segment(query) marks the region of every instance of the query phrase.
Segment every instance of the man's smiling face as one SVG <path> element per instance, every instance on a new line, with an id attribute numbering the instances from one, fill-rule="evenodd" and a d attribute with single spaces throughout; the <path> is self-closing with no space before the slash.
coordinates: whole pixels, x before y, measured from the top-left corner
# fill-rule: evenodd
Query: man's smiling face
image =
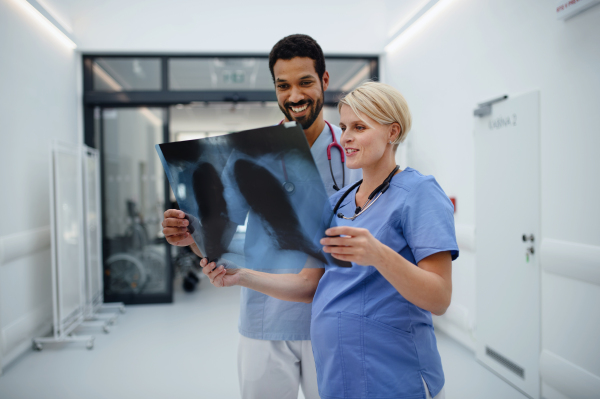
<path id="1" fill-rule="evenodd" d="M 289 60 L 278 59 L 274 66 L 273 70 L 275 81 L 276 93 L 279 106 L 289 121 L 296 121 L 302 126 L 304 130 L 309 129 L 318 117 L 322 109 L 324 101 L 324 92 L 327 88 L 329 80 L 328 72 L 325 72 L 321 81 L 315 69 L 315 61 L 307 57 L 296 57 Z"/>

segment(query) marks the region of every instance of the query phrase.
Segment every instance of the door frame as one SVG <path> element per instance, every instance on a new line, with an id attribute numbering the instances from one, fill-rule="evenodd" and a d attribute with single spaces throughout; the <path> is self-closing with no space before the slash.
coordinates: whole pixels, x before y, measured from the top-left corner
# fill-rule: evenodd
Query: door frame
<path id="1" fill-rule="evenodd" d="M 82 54 L 83 80 L 83 99 L 84 145 L 98 149 L 100 158 L 101 199 L 105 190 L 105 172 L 104 155 L 101 147 L 104 139 L 102 114 L 106 108 L 146 107 L 163 108 L 163 142 L 169 142 L 170 106 L 195 102 L 256 102 L 277 101 L 274 90 L 249 90 L 237 91 L 213 90 L 173 91 L 169 90 L 169 60 L 179 58 L 194 58 L 198 59 L 219 58 L 253 58 L 268 59 L 269 54 L 259 53 L 220 54 L 214 53 L 101 53 L 87 52 Z M 95 58 L 147 58 L 160 59 L 161 71 L 160 76 L 161 82 L 161 90 L 108 92 L 94 90 L 93 67 Z M 168 294 L 111 294 L 106 291 L 106 282 L 107 276 L 105 272 L 104 297 L 105 302 L 122 302 L 126 304 L 157 303 L 169 303 L 173 301 L 173 285 L 168 283 Z M 369 64 L 369 79 L 378 81 L 380 72 L 379 55 L 325 55 L 325 60 L 367 60 Z M 325 91 L 324 105 L 335 105 L 344 93 L 340 91 Z M 173 280 L 174 274 L 170 246 L 165 240 L 169 282 Z M 164 178 L 164 195 L 165 211 L 170 206 L 170 188 L 168 180 Z M 100 122 L 97 130 L 95 124 L 95 108 L 100 110 Z M 106 246 L 102 245 L 101 253 L 103 268 L 106 257 Z M 102 201 L 102 211 L 105 215 L 105 201 Z M 104 218 L 102 224 L 102 231 L 106 231 Z"/>

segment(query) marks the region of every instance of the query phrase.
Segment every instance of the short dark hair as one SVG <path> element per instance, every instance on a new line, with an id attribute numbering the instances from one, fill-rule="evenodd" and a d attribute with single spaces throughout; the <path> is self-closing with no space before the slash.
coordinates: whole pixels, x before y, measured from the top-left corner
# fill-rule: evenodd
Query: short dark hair
<path id="1" fill-rule="evenodd" d="M 325 63 L 325 59 L 321 48 L 317 42 L 310 36 L 302 34 L 295 34 L 286 37 L 277 42 L 272 49 L 269 56 L 269 66 L 273 81 L 275 81 L 274 72 L 274 66 L 278 59 L 290 60 L 296 57 L 306 57 L 314 60 L 314 66 L 320 80 L 321 81 L 326 70 Z"/>

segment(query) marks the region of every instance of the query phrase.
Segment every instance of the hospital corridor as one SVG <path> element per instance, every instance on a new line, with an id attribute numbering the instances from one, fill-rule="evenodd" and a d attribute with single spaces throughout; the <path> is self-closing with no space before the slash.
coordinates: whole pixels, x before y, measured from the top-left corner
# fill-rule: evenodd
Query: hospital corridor
<path id="1" fill-rule="evenodd" d="M 0 399 L 587 399 L 600 398 L 600 187 L 600 0 L 308 0 L 299 4 L 279 1 L 0 0 Z"/>
<path id="2" fill-rule="evenodd" d="M 173 305 L 154 305 L 129 309 L 110 334 L 98 335 L 95 349 L 89 352 L 60 346 L 60 352 L 47 350 L 19 359 L 6 371 L 0 393 L 7 398 L 133 398 L 141 397 L 220 398 L 236 398 L 240 396 L 235 367 L 238 341 L 237 316 L 239 305 L 239 288 L 228 292 L 209 287 L 207 279 L 202 281 L 198 294 L 192 297 L 176 287 Z M 447 375 L 448 397 L 521 398 L 527 397 L 474 360 L 471 352 L 444 333 L 438 333 L 438 343 Z M 211 319 L 211 327 L 207 330 L 206 319 Z M 304 395 L 300 389 L 298 398 L 303 399 Z M 174 331 L 173 324 L 182 325 Z M 211 310 L 203 306 L 209 303 Z"/>

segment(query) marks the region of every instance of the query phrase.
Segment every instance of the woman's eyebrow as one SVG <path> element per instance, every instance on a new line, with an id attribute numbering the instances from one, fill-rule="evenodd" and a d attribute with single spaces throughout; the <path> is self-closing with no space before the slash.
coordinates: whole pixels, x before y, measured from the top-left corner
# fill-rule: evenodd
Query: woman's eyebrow
<path id="1" fill-rule="evenodd" d="M 365 121 L 361 119 L 358 119 L 351 122 L 354 125 L 363 125 L 367 127 L 371 128 L 374 126 L 372 126 L 368 123 Z"/>

